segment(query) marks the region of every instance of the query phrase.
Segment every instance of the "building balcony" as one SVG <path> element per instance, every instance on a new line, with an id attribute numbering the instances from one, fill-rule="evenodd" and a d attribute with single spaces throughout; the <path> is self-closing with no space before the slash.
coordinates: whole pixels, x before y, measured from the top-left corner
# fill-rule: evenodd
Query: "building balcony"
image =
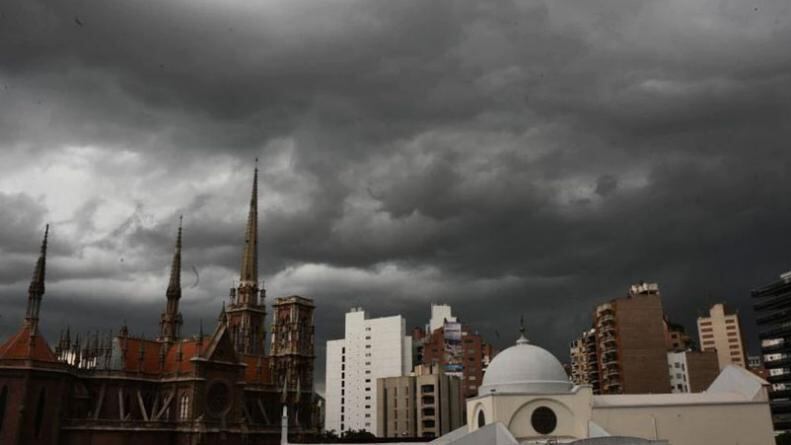
<path id="1" fill-rule="evenodd" d="M 763 345 L 762 343 L 761 350 L 762 354 L 774 353 L 785 352 L 791 352 L 791 342 L 785 340 L 786 339 L 780 339 L 784 341 L 781 341 L 773 344 Z"/>
<path id="2" fill-rule="evenodd" d="M 782 389 L 784 390 L 773 391 L 769 390 L 769 398 L 774 400 L 775 399 L 786 399 L 791 398 L 791 389 Z"/>
<path id="3" fill-rule="evenodd" d="M 757 312 L 786 309 L 791 307 L 791 294 L 784 294 L 779 296 L 773 297 L 758 303 L 754 304 L 753 309 Z"/>
<path id="4" fill-rule="evenodd" d="M 759 338 L 763 340 L 766 339 L 778 338 L 782 337 L 791 336 L 791 325 L 786 326 L 782 326 L 767 330 L 759 333 Z"/>
<path id="5" fill-rule="evenodd" d="M 596 310 L 597 314 L 614 313 L 614 309 L 612 305 L 613 304 L 606 303 L 598 306 Z"/>
<path id="6" fill-rule="evenodd" d="M 791 400 L 783 400 L 781 401 L 777 400 L 773 400 L 770 404 L 770 408 L 773 415 L 780 414 L 791 414 Z"/>
<path id="7" fill-rule="evenodd" d="M 774 360 L 764 360 L 764 367 L 767 369 L 772 369 L 784 367 L 789 367 L 791 364 L 791 356 L 782 357 Z"/>
<path id="8" fill-rule="evenodd" d="M 615 316 L 612 314 L 604 314 L 604 315 L 599 316 L 597 321 L 601 324 L 605 324 L 611 322 L 615 323 Z"/>
<path id="9" fill-rule="evenodd" d="M 601 335 L 605 335 L 616 332 L 616 326 L 614 322 L 606 322 L 599 325 L 599 332 L 601 332 Z"/>
<path id="10" fill-rule="evenodd" d="M 791 383 L 791 374 L 787 373 L 783 373 L 785 374 L 775 375 L 771 375 L 767 377 L 767 381 L 774 384 L 775 383 Z"/>
<path id="11" fill-rule="evenodd" d="M 791 281 L 780 280 L 752 291 L 751 294 L 753 298 L 761 298 L 777 296 L 784 296 L 787 294 L 791 294 Z"/>
<path id="12" fill-rule="evenodd" d="M 756 324 L 760 325 L 777 323 L 781 323 L 787 321 L 791 321 L 791 309 L 789 310 L 783 310 L 778 312 L 772 313 L 762 317 L 758 317 L 756 320 Z"/>

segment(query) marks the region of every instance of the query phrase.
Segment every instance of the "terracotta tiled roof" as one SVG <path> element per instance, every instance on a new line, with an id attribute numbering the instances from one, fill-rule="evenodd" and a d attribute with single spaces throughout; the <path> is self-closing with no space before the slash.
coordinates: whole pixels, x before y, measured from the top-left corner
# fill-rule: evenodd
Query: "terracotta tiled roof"
<path id="1" fill-rule="evenodd" d="M 140 371 L 146 374 L 158 374 L 161 372 L 160 361 L 160 351 L 164 344 L 159 341 L 129 337 L 120 339 L 122 350 L 125 346 L 126 351 L 123 357 L 123 370 L 131 372 L 136 372 Z M 142 365 L 141 369 L 140 356 L 140 349 L 144 346 Z"/>
<path id="2" fill-rule="evenodd" d="M 259 356 L 253 355 L 241 354 L 240 357 L 243 363 L 247 365 L 244 376 L 245 382 L 249 384 L 271 384 L 271 375 L 269 363 L 269 357 L 261 357 L 260 364 L 260 370 L 258 369 L 259 361 Z"/>
<path id="3" fill-rule="evenodd" d="M 171 345 L 166 356 L 165 363 L 165 368 L 166 372 L 189 372 L 193 370 L 195 364 L 189 360 L 199 355 L 199 346 L 197 340 L 189 340 L 181 342 L 182 359 L 180 364 L 177 359 L 178 351 L 178 343 Z M 205 350 L 206 343 L 209 341 L 207 337 L 201 347 Z"/>
<path id="4" fill-rule="evenodd" d="M 0 359 L 28 359 L 45 362 L 58 362 L 57 358 L 48 345 L 45 338 L 37 331 L 32 346 L 30 342 L 30 327 L 26 325 L 22 327 L 18 333 L 9 338 L 7 342 L 0 346 Z"/>

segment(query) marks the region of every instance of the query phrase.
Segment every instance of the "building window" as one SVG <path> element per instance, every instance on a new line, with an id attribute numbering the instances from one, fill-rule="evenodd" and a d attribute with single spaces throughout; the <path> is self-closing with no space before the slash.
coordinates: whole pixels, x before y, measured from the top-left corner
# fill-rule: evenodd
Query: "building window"
<path id="1" fill-rule="evenodd" d="M 0 390 L 0 433 L 2 430 L 4 417 L 8 390 L 7 386 L 3 386 L 2 390 Z"/>
<path id="2" fill-rule="evenodd" d="M 179 420 L 185 420 L 189 418 L 189 397 L 187 394 L 183 394 L 180 399 L 179 404 Z"/>
<path id="3" fill-rule="evenodd" d="M 531 418 L 531 424 L 536 432 L 543 435 L 547 435 L 553 432 L 557 425 L 557 419 L 555 413 L 550 408 L 542 406 L 533 411 Z"/>
<path id="4" fill-rule="evenodd" d="M 34 422 L 35 436 L 36 438 L 40 437 L 41 429 L 43 421 L 44 413 L 46 398 L 45 394 L 45 390 L 42 388 L 39 395 Z"/>
<path id="5" fill-rule="evenodd" d="M 485 416 L 483 410 L 480 410 L 478 413 L 477 423 L 479 428 L 485 426 L 486 422 L 485 421 Z"/>

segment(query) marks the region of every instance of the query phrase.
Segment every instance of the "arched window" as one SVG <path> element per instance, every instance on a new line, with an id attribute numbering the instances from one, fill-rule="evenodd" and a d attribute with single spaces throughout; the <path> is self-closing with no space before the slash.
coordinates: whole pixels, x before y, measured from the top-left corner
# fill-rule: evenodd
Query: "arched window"
<path id="1" fill-rule="evenodd" d="M 3 386 L 2 390 L 0 390 L 0 433 L 2 430 L 3 424 L 6 405 L 7 396 L 8 390 L 7 386 Z"/>
<path id="2" fill-rule="evenodd" d="M 179 405 L 179 420 L 185 420 L 189 418 L 189 397 L 187 394 L 183 394 L 180 398 Z"/>
<path id="3" fill-rule="evenodd" d="M 483 410 L 479 410 L 477 418 L 478 427 L 482 427 L 485 426 L 486 422 L 485 421 L 485 416 Z"/>
<path id="4" fill-rule="evenodd" d="M 41 429 L 43 421 L 44 416 L 45 402 L 45 389 L 42 388 L 39 395 L 36 411 L 34 422 L 35 436 L 36 438 L 40 437 Z"/>

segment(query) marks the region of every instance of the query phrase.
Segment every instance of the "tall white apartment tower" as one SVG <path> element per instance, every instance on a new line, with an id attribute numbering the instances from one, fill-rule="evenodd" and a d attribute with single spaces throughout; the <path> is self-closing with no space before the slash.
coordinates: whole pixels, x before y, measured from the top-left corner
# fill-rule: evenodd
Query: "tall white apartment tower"
<path id="1" fill-rule="evenodd" d="M 715 304 L 710 309 L 708 317 L 698 317 L 698 328 L 701 351 L 716 350 L 717 352 L 720 369 L 730 364 L 746 367 L 746 355 L 738 313 L 729 311 L 724 304 Z"/>
<path id="2" fill-rule="evenodd" d="M 431 304 L 431 317 L 429 323 L 426 327 L 426 335 L 429 336 L 437 329 L 444 326 L 444 322 L 456 322 L 457 318 L 453 316 L 451 306 L 444 304 Z"/>
<path id="3" fill-rule="evenodd" d="M 405 319 L 401 315 L 369 319 L 362 308 L 354 308 L 345 315 L 345 333 L 343 339 L 327 341 L 326 354 L 327 359 L 325 376 L 326 394 L 325 430 L 334 430 L 338 433 L 350 430 L 365 430 L 376 435 L 377 429 L 377 378 L 407 376 L 412 371 L 412 338 L 407 335 Z"/>

